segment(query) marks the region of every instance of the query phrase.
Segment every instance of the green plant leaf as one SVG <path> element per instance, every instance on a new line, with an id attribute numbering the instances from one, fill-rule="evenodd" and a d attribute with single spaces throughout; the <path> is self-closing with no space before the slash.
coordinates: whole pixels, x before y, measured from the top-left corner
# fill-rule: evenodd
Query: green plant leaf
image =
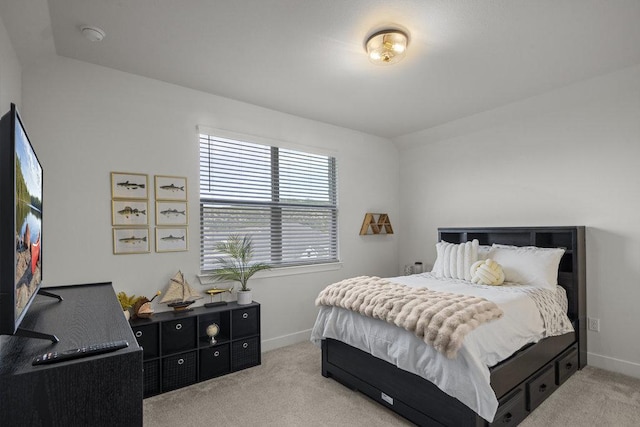
<path id="1" fill-rule="evenodd" d="M 124 292 L 119 292 L 117 295 L 118 300 L 123 310 L 126 310 L 132 307 L 135 303 L 141 297 L 137 297 L 134 295 L 129 296 Z"/>
<path id="2" fill-rule="evenodd" d="M 242 290 L 247 290 L 247 284 L 249 279 L 258 271 L 270 269 L 272 267 L 265 263 L 250 263 L 253 256 L 253 242 L 250 236 L 242 236 L 235 234 L 228 236 L 226 241 L 218 242 L 215 247 L 215 250 L 223 255 L 215 258 L 221 267 L 212 272 L 209 276 L 220 281 L 236 281 L 240 283 Z"/>

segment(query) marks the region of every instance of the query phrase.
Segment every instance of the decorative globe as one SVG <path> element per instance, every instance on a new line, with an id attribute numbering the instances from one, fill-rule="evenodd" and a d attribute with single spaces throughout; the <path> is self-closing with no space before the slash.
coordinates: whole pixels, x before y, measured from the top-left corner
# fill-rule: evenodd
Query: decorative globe
<path id="1" fill-rule="evenodd" d="M 215 323 L 213 323 L 206 327 L 206 334 L 210 337 L 210 341 L 211 345 L 216 343 L 215 337 L 219 332 L 219 326 Z"/>

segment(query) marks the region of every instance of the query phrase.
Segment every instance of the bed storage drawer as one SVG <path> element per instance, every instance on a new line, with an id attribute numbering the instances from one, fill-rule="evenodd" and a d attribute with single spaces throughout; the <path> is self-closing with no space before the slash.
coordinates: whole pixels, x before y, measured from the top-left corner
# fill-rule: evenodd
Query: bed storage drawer
<path id="1" fill-rule="evenodd" d="M 358 391 L 368 396 L 380 404 L 400 414 L 418 425 L 425 425 L 431 427 L 445 427 L 445 425 L 440 423 L 426 415 L 412 408 L 397 398 L 386 393 L 368 383 L 352 377 L 353 384 L 352 382 L 351 387 L 355 387 Z M 456 423 L 455 425 L 461 425 Z"/>
<path id="2" fill-rule="evenodd" d="M 519 424 L 528 414 L 526 403 L 526 394 L 523 387 L 519 387 L 504 398 L 500 400 L 496 415 L 493 422 L 488 425 L 492 426 L 514 426 Z"/>
<path id="3" fill-rule="evenodd" d="M 526 386 L 527 394 L 527 410 L 532 411 L 543 401 L 554 392 L 557 387 L 555 380 L 555 368 L 553 364 L 549 364 L 541 370 L 540 374 L 533 379 L 527 382 Z"/>
<path id="4" fill-rule="evenodd" d="M 434 385 L 418 376 L 398 368 L 380 359 L 372 357 L 367 353 L 336 340 L 326 339 L 323 340 L 326 374 L 353 389 L 358 390 L 395 411 L 418 425 L 430 425 L 467 426 L 476 425 L 477 414 L 456 399 L 451 399 Z M 422 412 L 428 405 L 429 411 Z"/>
<path id="5" fill-rule="evenodd" d="M 571 375 L 577 371 L 578 367 L 578 354 L 577 347 L 574 347 L 569 350 L 556 361 L 556 384 L 559 385 L 563 384 Z"/>

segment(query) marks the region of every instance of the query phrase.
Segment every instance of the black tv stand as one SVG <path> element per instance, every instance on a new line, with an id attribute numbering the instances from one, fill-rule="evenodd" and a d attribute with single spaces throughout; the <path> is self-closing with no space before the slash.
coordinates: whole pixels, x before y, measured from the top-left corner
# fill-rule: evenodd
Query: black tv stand
<path id="1" fill-rule="evenodd" d="M 63 301 L 63 299 L 60 295 L 52 293 L 41 288 L 37 291 L 37 294 L 53 298 L 60 300 L 58 301 Z"/>
<path id="2" fill-rule="evenodd" d="M 54 344 L 59 342 L 59 339 L 54 335 L 30 330 L 22 328 L 18 328 L 13 335 L 23 337 L 29 338 L 50 340 Z M 52 293 L 41 288 L 37 292 L 37 294 L 57 299 L 59 301 L 63 301 L 63 299 L 60 295 Z"/>
<path id="3" fill-rule="evenodd" d="M 14 336 L 24 337 L 28 338 L 41 339 L 50 340 L 54 343 L 58 343 L 59 339 L 54 335 L 25 329 L 19 328 L 15 331 Z"/>

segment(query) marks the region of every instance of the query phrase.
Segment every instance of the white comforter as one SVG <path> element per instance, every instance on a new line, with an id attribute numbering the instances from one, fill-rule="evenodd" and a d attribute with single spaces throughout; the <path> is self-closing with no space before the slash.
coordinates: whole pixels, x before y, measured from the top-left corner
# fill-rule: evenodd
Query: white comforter
<path id="1" fill-rule="evenodd" d="M 434 383 L 443 391 L 459 400 L 489 422 L 493 421 L 498 404 L 497 398 L 490 385 L 490 367 L 507 358 L 526 344 L 538 341 L 545 336 L 544 324 L 536 304 L 527 294 L 525 286 L 513 284 L 496 287 L 476 285 L 461 280 L 436 278 L 427 272 L 419 275 L 403 276 L 388 279 L 393 282 L 415 287 L 425 287 L 429 289 L 482 297 L 494 302 L 504 311 L 503 317 L 480 326 L 467 335 L 456 359 L 448 359 L 410 332 L 380 320 L 369 318 L 341 308 L 321 306 L 310 340 L 318 345 L 324 337 L 339 340 L 389 362 L 404 370 L 418 375 Z"/>

